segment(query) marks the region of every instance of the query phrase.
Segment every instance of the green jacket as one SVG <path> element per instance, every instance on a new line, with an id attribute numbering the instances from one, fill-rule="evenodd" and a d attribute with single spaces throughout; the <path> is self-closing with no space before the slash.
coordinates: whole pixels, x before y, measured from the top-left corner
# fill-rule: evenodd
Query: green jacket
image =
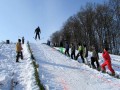
<path id="1" fill-rule="evenodd" d="M 84 47 L 80 45 L 78 48 L 79 53 L 81 51 L 83 51 Z"/>

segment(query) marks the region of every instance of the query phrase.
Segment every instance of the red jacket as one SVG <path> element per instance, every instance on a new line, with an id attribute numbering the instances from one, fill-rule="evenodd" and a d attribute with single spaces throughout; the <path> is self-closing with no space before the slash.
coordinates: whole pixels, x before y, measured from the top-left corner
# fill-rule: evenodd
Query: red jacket
<path id="1" fill-rule="evenodd" d="M 111 62 L 111 59 L 109 53 L 106 51 L 104 51 L 104 53 L 102 55 L 105 61 Z"/>

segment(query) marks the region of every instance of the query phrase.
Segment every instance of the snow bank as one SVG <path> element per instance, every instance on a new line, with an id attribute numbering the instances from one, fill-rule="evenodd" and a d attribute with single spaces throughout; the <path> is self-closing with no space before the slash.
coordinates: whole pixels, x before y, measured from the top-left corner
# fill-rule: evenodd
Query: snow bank
<path id="1" fill-rule="evenodd" d="M 23 55 L 24 59 L 22 61 L 20 58 L 18 63 L 16 63 L 16 57 L 15 44 L 4 44 L 0 49 L 0 90 L 10 90 L 10 89 L 12 86 L 11 82 L 13 79 L 13 82 L 14 90 L 39 90 L 38 86 L 36 84 L 34 73 L 34 69 L 32 64 L 32 60 L 30 59 L 30 55 L 28 51 L 26 43 L 24 46 L 23 44 Z"/>

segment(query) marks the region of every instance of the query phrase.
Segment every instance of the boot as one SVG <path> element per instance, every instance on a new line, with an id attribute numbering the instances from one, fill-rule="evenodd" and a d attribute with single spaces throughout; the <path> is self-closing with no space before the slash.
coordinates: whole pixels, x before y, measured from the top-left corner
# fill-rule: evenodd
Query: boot
<path id="1" fill-rule="evenodd" d="M 102 70 L 102 73 L 106 73 L 106 70 Z"/>
<path id="2" fill-rule="evenodd" d="M 100 71 L 101 71 L 101 67 L 97 67 L 97 70 Z"/>
<path id="3" fill-rule="evenodd" d="M 110 75 L 115 76 L 115 72 Z"/>
<path id="4" fill-rule="evenodd" d="M 20 62 L 17 60 L 19 59 L 17 55 L 16 57 L 16 62 Z"/>

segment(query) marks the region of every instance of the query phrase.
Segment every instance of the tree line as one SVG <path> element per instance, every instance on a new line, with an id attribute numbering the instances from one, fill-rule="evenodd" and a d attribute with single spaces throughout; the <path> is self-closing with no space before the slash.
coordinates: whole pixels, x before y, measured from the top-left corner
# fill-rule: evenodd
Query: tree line
<path id="1" fill-rule="evenodd" d="M 101 52 L 103 49 L 103 47 L 109 47 L 110 52 L 114 54 L 120 54 L 120 18 L 120 0 L 109 0 L 109 1 L 102 3 L 104 4 L 87 3 L 85 7 L 81 7 L 81 9 L 74 15 L 68 18 L 66 22 L 63 25 L 59 31 L 54 32 L 51 36 L 51 42 L 56 45 L 59 46 L 60 42 L 64 42 L 66 41 L 70 43 L 74 43 L 77 46 L 78 43 L 86 44 L 88 47 L 88 49 L 90 49 L 92 45 L 96 46 L 99 52 Z"/>

